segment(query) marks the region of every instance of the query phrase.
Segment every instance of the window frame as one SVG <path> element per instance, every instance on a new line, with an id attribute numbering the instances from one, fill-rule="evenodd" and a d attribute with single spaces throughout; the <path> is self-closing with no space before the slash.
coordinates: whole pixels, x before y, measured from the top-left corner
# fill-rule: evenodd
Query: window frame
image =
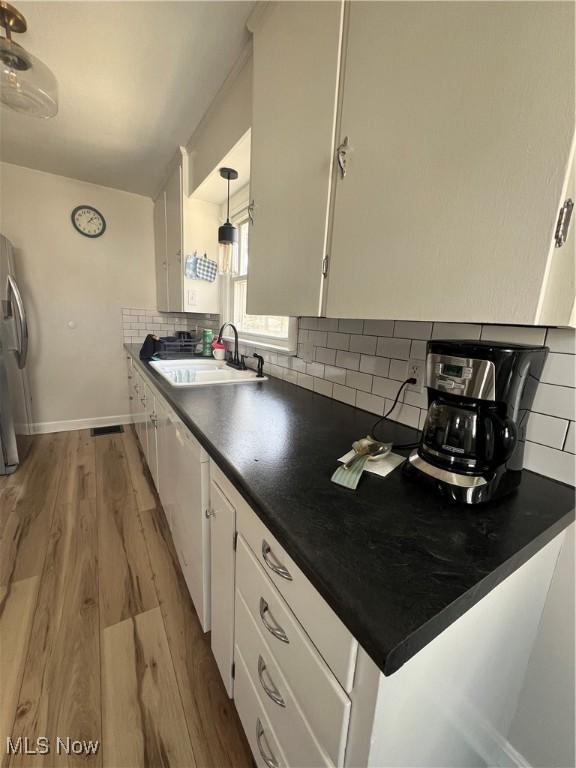
<path id="1" fill-rule="evenodd" d="M 239 341 L 252 347 L 278 351 L 288 355 L 296 355 L 298 338 L 298 318 L 288 316 L 288 338 L 282 338 L 246 332 L 238 328 L 238 335 Z M 249 264 L 248 271 L 245 276 L 226 275 L 222 281 L 223 288 L 222 299 L 223 316 L 222 322 L 233 322 L 234 314 L 234 286 L 237 281 L 248 278 L 249 270 Z M 230 219 L 234 226 L 239 227 L 243 224 L 249 223 L 249 201 L 247 199 L 230 212 Z M 225 334 L 223 338 L 227 341 L 234 341 L 234 336 Z"/>

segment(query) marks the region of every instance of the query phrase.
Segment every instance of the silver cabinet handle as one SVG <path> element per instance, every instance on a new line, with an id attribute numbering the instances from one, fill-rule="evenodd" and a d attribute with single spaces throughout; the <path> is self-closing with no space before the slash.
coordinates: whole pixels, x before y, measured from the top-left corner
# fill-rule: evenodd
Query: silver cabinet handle
<path id="1" fill-rule="evenodd" d="M 280 564 L 273 554 L 269 545 L 266 540 L 262 540 L 262 556 L 266 564 L 274 573 L 287 580 L 292 581 L 292 576 L 286 568 Z"/>
<path id="2" fill-rule="evenodd" d="M 261 655 L 258 656 L 258 674 L 261 685 L 263 689 L 270 699 L 280 706 L 285 707 L 286 705 L 283 698 L 275 684 L 272 681 L 269 672 L 267 673 L 268 683 L 264 681 L 264 673 L 267 672 L 267 667 Z"/>
<path id="3" fill-rule="evenodd" d="M 259 718 L 257 718 L 256 725 L 256 740 L 260 754 L 265 763 L 268 768 L 279 768 L 279 764 L 274 756 L 266 738 L 263 727 Z M 263 742 L 266 746 L 266 752 L 263 746 Z"/>
<path id="4" fill-rule="evenodd" d="M 215 517 L 215 513 L 212 509 L 208 508 L 205 511 L 205 517 L 209 519 L 211 517 Z"/>
<path id="5" fill-rule="evenodd" d="M 346 167 L 347 163 L 347 155 L 349 148 L 349 140 L 347 135 L 337 149 L 337 160 L 342 180 L 345 176 L 347 171 Z"/>
<path id="6" fill-rule="evenodd" d="M 252 226 L 254 223 L 254 212 L 255 204 L 254 200 L 252 200 L 249 205 L 247 210 L 248 214 L 249 222 Z"/>
<path id="7" fill-rule="evenodd" d="M 20 348 L 17 352 L 17 362 L 20 369 L 24 368 L 26 364 L 28 351 L 28 343 L 29 337 L 27 319 L 24 306 L 18 286 L 12 275 L 8 275 L 7 282 L 7 291 L 8 295 L 11 293 L 14 299 L 18 314 L 19 326 L 19 334 Z"/>
<path id="8" fill-rule="evenodd" d="M 275 637 L 281 641 L 288 644 L 289 640 L 284 630 L 276 621 L 272 615 L 266 601 L 261 596 L 259 607 L 259 611 L 262 622 L 267 630 Z M 266 615 L 268 613 L 270 617 L 270 621 L 267 620 Z"/>

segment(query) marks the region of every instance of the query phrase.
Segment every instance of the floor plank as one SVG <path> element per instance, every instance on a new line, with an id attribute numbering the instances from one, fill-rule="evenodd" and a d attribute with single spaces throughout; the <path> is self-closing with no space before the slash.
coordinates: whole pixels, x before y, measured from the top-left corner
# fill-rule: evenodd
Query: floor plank
<path id="1" fill-rule="evenodd" d="M 144 467 L 137 437 L 133 426 L 125 427 L 125 432 L 123 436 L 123 443 L 128 463 L 131 483 L 136 496 L 138 511 L 153 508 L 157 503 L 156 495 L 152 487 L 148 470 Z"/>
<path id="2" fill-rule="evenodd" d="M 97 466 L 98 470 L 97 499 L 99 534 L 100 613 L 102 626 L 106 627 L 156 607 L 158 603 L 135 497 L 129 477 L 127 461 L 122 438 L 118 436 L 97 438 Z"/>
<path id="3" fill-rule="evenodd" d="M 97 567 L 97 530 L 95 501 L 88 499 L 73 505 L 58 505 L 55 510 L 30 638 L 12 738 L 48 736 L 54 745 L 57 736 L 101 741 L 100 660 Z M 101 752 L 89 757 L 51 754 L 50 764 L 101 766 Z M 39 760 L 18 754 L 10 761 L 13 766 L 35 765 Z"/>
<path id="4" fill-rule="evenodd" d="M 95 439 L 91 437 L 89 430 L 79 430 L 69 433 L 64 456 L 64 470 L 58 493 L 58 502 L 64 504 L 73 504 L 83 500 L 96 498 L 96 462 Z"/>
<path id="5" fill-rule="evenodd" d="M 162 510 L 156 508 L 140 512 L 154 574 L 154 578 L 185 714 L 198 765 L 219 768 L 226 766 L 245 767 L 253 765 L 251 754 L 233 704 L 228 698 L 215 661 L 211 652 L 208 635 L 203 634 L 198 618 L 194 610 L 177 558 L 166 519 Z"/>
<path id="6" fill-rule="evenodd" d="M 0 516 L 0 584 L 5 585 L 10 582 L 39 575 L 42 569 L 53 511 L 63 466 L 62 458 L 68 432 L 54 435 L 40 435 L 35 438 L 31 452 L 22 468 L 7 481 L 2 501 L 2 512 Z"/>
<path id="7" fill-rule="evenodd" d="M 38 590 L 39 577 L 35 576 L 12 583 L 0 614 L 0 680 L 1 684 L 0 703 L 0 743 L 3 753 L 7 737 L 12 735 L 13 726 L 23 673 L 29 638 Z"/>
<path id="8" fill-rule="evenodd" d="M 160 610 L 157 608 L 103 630 L 103 713 L 104 765 L 108 768 L 124 768 L 129 766 L 172 767 L 193 768 L 195 764 Z"/>

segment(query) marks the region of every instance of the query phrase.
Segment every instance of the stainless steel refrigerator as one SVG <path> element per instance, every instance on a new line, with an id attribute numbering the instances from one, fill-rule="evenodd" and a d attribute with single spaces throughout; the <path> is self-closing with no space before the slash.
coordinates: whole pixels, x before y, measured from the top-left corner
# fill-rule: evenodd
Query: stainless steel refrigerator
<path id="1" fill-rule="evenodd" d="M 31 400 L 26 371 L 29 338 L 26 312 L 16 277 L 12 244 L 6 237 L 0 234 L 0 475 L 13 473 L 25 459 L 30 446 L 32 430 Z"/>

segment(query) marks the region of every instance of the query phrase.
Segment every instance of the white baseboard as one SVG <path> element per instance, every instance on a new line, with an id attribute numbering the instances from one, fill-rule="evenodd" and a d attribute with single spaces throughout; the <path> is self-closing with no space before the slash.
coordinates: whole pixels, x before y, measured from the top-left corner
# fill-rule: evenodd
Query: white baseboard
<path id="1" fill-rule="evenodd" d="M 133 419 L 131 414 L 73 420 L 49 422 L 41 422 L 32 424 L 32 434 L 40 434 L 85 429 L 94 427 L 111 426 L 121 424 L 123 425 L 132 423 Z"/>

